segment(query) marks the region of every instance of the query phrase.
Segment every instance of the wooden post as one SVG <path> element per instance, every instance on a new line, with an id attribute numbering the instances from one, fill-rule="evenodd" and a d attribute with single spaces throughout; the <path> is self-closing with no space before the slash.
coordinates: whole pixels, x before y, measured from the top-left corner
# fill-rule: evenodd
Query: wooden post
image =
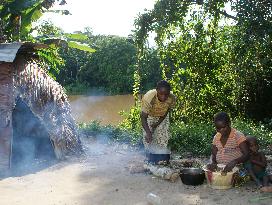
<path id="1" fill-rule="evenodd" d="M 12 140 L 12 112 L 14 101 L 13 84 L 12 75 L 13 69 L 13 64 L 11 63 L 0 63 L 0 170 L 1 174 L 5 173 L 10 167 L 11 152 Z"/>

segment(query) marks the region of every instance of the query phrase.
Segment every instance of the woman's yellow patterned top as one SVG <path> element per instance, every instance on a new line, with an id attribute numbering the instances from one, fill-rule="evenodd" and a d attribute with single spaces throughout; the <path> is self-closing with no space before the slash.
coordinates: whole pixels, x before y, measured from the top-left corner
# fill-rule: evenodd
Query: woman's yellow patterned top
<path id="1" fill-rule="evenodd" d="M 174 107 L 176 102 L 176 98 L 174 94 L 170 93 L 170 94 L 166 101 L 164 102 L 159 101 L 158 96 L 157 98 L 157 93 L 156 89 L 154 89 L 149 91 L 143 96 L 141 105 L 143 106 L 141 108 L 142 112 L 146 113 L 151 116 L 156 117 L 160 117 L 165 115 L 169 108 L 171 108 L 170 109 Z"/>

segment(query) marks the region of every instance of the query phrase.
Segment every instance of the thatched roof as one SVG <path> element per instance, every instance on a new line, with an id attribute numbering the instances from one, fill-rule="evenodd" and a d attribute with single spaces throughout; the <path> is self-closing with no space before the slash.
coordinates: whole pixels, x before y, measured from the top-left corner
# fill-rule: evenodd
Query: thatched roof
<path id="1" fill-rule="evenodd" d="M 0 44 L 0 61 L 7 62 L 13 62 L 17 54 L 17 52 L 21 46 L 22 44 L 18 42 L 19 43 L 10 43 Z"/>
<path id="2" fill-rule="evenodd" d="M 15 58 L 18 53 L 29 53 L 33 52 L 38 49 L 45 48 L 49 47 L 48 46 L 44 44 L 35 43 L 27 42 L 15 42 L 11 43 L 4 43 L 0 44 L 0 62 L 13 62 Z"/>
<path id="3" fill-rule="evenodd" d="M 42 65 L 38 63 L 36 58 L 27 59 L 30 55 L 35 57 L 37 49 L 47 48 L 47 45 L 41 44 L 16 42 L 14 43 L 8 43 L 0 44 L 0 132 L 0 155 L 0 170 L 10 167 L 10 162 L 12 139 L 12 113 L 16 103 L 16 99 L 20 98 L 29 108 L 32 112 L 40 121 L 44 126 L 48 134 L 54 148 L 55 154 L 58 159 L 64 159 L 67 155 L 74 154 L 82 154 L 82 148 L 77 127 L 71 113 L 70 106 L 66 95 L 61 85 L 51 78 L 46 71 L 41 67 Z M 5 128 L 6 132 L 3 131 Z"/>

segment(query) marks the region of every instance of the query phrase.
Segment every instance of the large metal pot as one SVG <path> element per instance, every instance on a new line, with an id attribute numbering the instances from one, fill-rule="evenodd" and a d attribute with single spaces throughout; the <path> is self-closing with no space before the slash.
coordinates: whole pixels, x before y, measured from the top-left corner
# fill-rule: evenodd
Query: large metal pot
<path id="1" fill-rule="evenodd" d="M 157 164 L 161 161 L 165 161 L 163 162 L 169 163 L 170 158 L 170 154 L 159 154 L 149 153 L 147 154 L 148 162 L 150 163 Z"/>
<path id="2" fill-rule="evenodd" d="M 203 184 L 205 177 L 205 173 L 203 169 L 199 168 L 185 168 L 181 170 L 180 174 L 181 180 L 184 184 L 189 185 L 194 185 L 194 186 Z"/>

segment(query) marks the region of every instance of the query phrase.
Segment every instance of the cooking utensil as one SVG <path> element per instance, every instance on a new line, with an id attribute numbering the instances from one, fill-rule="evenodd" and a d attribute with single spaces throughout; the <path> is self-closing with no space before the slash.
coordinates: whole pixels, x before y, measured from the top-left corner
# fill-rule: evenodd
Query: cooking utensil
<path id="1" fill-rule="evenodd" d="M 157 154 L 149 153 L 148 156 L 148 162 L 151 163 L 157 164 L 161 161 L 166 161 L 164 162 L 169 163 L 170 158 L 170 154 Z"/>
<path id="2" fill-rule="evenodd" d="M 225 166 L 226 165 L 220 164 L 218 164 L 219 171 L 213 171 L 208 170 L 206 166 L 202 167 L 205 172 L 206 177 L 208 185 L 212 188 L 215 189 L 230 189 L 233 185 L 233 181 L 234 175 L 238 170 L 237 166 L 236 168 L 235 166 L 231 172 L 223 173 L 219 170 L 223 170 Z"/>
<path id="3" fill-rule="evenodd" d="M 205 177 L 205 173 L 203 169 L 199 168 L 195 168 L 191 167 L 192 168 L 185 168 L 181 170 L 180 174 L 181 180 L 184 184 L 189 185 L 194 185 L 194 186 L 203 184 Z"/>

